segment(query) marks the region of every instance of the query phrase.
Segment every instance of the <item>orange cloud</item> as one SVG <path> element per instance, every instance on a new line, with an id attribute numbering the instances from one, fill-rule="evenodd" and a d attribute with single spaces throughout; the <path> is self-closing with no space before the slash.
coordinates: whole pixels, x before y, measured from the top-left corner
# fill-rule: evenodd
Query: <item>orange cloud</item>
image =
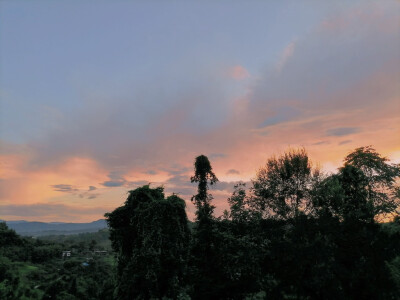
<path id="1" fill-rule="evenodd" d="M 79 190 L 87 190 L 90 185 L 95 186 L 99 182 L 105 178 L 106 172 L 99 167 L 95 161 L 87 158 L 74 157 L 56 165 L 42 168 L 29 169 L 26 164 L 28 159 L 21 155 L 3 155 L 1 158 L 4 167 L 1 176 L 1 195 L 2 203 L 17 204 L 27 204 L 38 203 L 59 197 L 64 194 L 60 190 L 54 187 L 58 185 L 70 185 Z"/>

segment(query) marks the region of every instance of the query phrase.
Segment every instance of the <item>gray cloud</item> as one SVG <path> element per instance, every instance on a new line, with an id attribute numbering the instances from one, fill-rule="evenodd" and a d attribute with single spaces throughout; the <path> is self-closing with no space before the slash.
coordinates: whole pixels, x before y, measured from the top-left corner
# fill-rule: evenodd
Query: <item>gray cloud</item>
<path id="1" fill-rule="evenodd" d="M 227 157 L 227 154 L 223 153 L 212 153 L 208 155 L 209 160 L 210 159 L 214 159 L 223 158 Z"/>
<path id="2" fill-rule="evenodd" d="M 398 85 L 395 80 L 399 75 L 399 64 L 397 31 L 392 28 L 396 15 L 382 5 L 379 15 L 373 6 L 366 4 L 357 9 L 338 11 L 305 36 L 297 39 L 292 56 L 278 73 L 271 68 L 266 68 L 256 83 L 250 95 L 249 111 L 252 115 L 254 122 L 254 128 L 268 126 L 292 120 L 324 115 L 331 116 L 345 111 L 373 109 L 382 110 L 394 95 L 398 95 Z M 301 108 L 296 115 L 279 111 L 289 107 L 296 109 Z M 274 111 L 275 115 L 265 118 Z M 371 116 L 366 115 L 369 122 Z M 376 75 L 378 80 L 373 80 Z"/>
<path id="3" fill-rule="evenodd" d="M 102 183 L 99 183 L 106 187 L 119 187 L 125 185 L 126 181 L 120 180 L 118 181 L 106 181 Z"/>
<path id="4" fill-rule="evenodd" d="M 145 172 L 147 173 L 145 174 L 153 175 L 157 174 L 157 171 L 153 170 L 149 170 Z"/>
<path id="5" fill-rule="evenodd" d="M 228 176 L 230 174 L 232 174 L 237 175 L 241 173 L 237 170 L 235 169 L 231 169 L 227 171 Z"/>
<path id="6" fill-rule="evenodd" d="M 319 142 L 314 143 L 311 145 L 320 145 L 327 144 L 330 142 L 326 141 L 321 141 Z"/>
<path id="7" fill-rule="evenodd" d="M 292 107 L 288 106 L 285 107 L 278 107 L 275 112 L 272 112 L 270 116 L 265 119 L 265 120 L 257 127 L 262 128 L 274 125 L 294 119 L 296 116 L 300 115 L 300 111 Z"/>
<path id="8" fill-rule="evenodd" d="M 60 192 L 64 192 L 69 193 L 76 192 L 79 190 L 71 185 L 65 184 L 58 184 L 56 185 L 51 185 L 52 188 L 56 191 Z"/>
<path id="9" fill-rule="evenodd" d="M 182 165 L 174 163 L 175 164 L 173 164 L 167 168 L 161 168 L 161 170 L 166 172 L 170 175 L 173 176 L 177 175 L 181 175 L 182 174 L 190 171 L 194 169 L 192 168 L 186 167 Z M 194 157 L 192 159 L 194 162 Z"/>
<path id="10" fill-rule="evenodd" d="M 335 128 L 327 130 L 326 133 L 327 136 L 344 136 L 360 132 L 360 128 L 354 127 L 341 127 L 339 128 Z"/>
<path id="11" fill-rule="evenodd" d="M 100 184 L 106 187 L 118 187 L 123 186 L 128 183 L 126 179 L 122 176 L 121 172 L 115 171 L 113 171 L 109 173 L 108 176 L 110 180 L 104 182 Z"/>
<path id="12" fill-rule="evenodd" d="M 89 186 L 89 190 L 87 191 L 92 191 L 98 189 L 94 186 Z"/>
<path id="13" fill-rule="evenodd" d="M 339 141 L 338 145 L 342 145 L 347 144 L 352 142 L 352 140 L 345 140 L 340 142 Z"/>

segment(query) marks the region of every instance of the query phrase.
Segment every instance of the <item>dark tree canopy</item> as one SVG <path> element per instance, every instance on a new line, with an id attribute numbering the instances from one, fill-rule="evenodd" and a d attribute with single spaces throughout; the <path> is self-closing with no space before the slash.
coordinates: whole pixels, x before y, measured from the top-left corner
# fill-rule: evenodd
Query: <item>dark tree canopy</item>
<path id="1" fill-rule="evenodd" d="M 296 150 L 291 150 L 278 157 L 273 157 L 268 160 L 265 167 L 261 168 L 253 181 L 253 186 L 252 190 L 254 195 L 250 205 L 265 216 L 273 216 L 280 219 L 285 219 L 292 218 L 307 212 L 311 207 L 310 191 L 319 175 L 318 169 L 313 169 L 307 153 L 303 148 Z"/>
<path id="2" fill-rule="evenodd" d="M 357 148 L 344 159 L 345 168 L 347 166 L 352 166 L 361 170 L 365 176 L 367 193 L 367 200 L 372 210 L 374 217 L 384 216 L 391 213 L 395 212 L 399 205 L 399 187 L 396 183 L 400 176 L 400 164 L 390 164 L 388 158 L 381 156 L 375 149 L 370 146 Z"/>
<path id="3" fill-rule="evenodd" d="M 395 184 L 400 175 L 400 166 L 395 164 L 388 163 L 388 159 L 383 157 L 370 146 L 357 148 L 344 159 L 344 166 L 339 169 L 338 173 L 329 176 L 320 182 L 315 188 L 313 192 L 313 203 L 317 211 L 328 213 L 341 219 L 350 218 L 362 220 L 377 220 L 382 219 L 392 214 L 396 215 L 396 211 L 399 207 L 399 187 Z"/>
<path id="4" fill-rule="evenodd" d="M 181 293 L 186 266 L 188 251 L 189 235 L 188 222 L 185 210 L 185 202 L 175 194 L 165 199 L 162 187 L 151 188 L 147 185 L 131 191 L 124 205 L 105 215 L 110 229 L 110 238 L 118 259 L 118 274 L 117 299 L 143 299 L 168 297 L 175 298 Z"/>

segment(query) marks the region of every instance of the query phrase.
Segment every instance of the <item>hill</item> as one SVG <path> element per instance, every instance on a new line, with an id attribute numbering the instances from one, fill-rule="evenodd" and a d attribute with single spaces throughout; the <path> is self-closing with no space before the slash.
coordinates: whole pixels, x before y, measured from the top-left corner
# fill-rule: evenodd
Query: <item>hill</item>
<path id="1" fill-rule="evenodd" d="M 26 236 L 33 236 L 58 235 L 66 235 L 83 233 L 90 232 L 96 232 L 107 227 L 106 221 L 104 219 L 100 219 L 94 222 L 86 223 L 74 223 L 52 222 L 47 223 L 45 222 L 16 221 L 5 221 L 8 227 L 16 231 L 19 235 Z"/>

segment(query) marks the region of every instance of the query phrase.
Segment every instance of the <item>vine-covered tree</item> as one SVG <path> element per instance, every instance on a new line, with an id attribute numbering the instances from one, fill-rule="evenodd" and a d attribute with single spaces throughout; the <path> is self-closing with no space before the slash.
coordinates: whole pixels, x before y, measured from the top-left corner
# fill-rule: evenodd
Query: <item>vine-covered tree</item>
<path id="1" fill-rule="evenodd" d="M 194 165 L 195 169 L 195 175 L 191 177 L 191 182 L 198 183 L 198 193 L 192 197 L 192 201 L 196 206 L 197 210 L 196 213 L 198 221 L 205 220 L 211 218 L 213 211 L 215 207 L 211 205 L 212 195 L 208 194 L 209 185 L 215 184 L 218 180 L 214 173 L 213 174 L 212 168 L 207 156 L 201 155 L 196 157 Z"/>
<path id="2" fill-rule="evenodd" d="M 219 265 L 218 244 L 220 240 L 217 235 L 217 230 L 213 213 L 214 207 L 211 203 L 212 199 L 212 195 L 208 193 L 209 185 L 214 185 L 218 180 L 212 169 L 209 159 L 205 155 L 201 155 L 195 158 L 194 167 L 194 176 L 191 177 L 191 182 L 198 183 L 197 194 L 192 197 L 192 201 L 196 207 L 196 221 L 194 229 L 194 237 L 192 245 L 192 261 L 193 271 L 192 278 L 194 289 L 194 297 L 197 299 L 207 299 L 218 298 L 219 291 L 224 277 L 220 276 L 222 271 Z"/>
<path id="3" fill-rule="evenodd" d="M 147 185 L 129 192 L 129 195 L 124 205 L 105 215 L 110 229 L 110 238 L 118 260 L 118 269 L 117 273 L 118 281 L 115 294 L 117 299 L 160 299 L 164 297 L 176 299 L 183 292 L 182 290 L 187 261 L 189 237 L 188 221 L 185 210 L 185 202 L 175 194 L 165 199 L 162 187 L 151 188 Z"/>

